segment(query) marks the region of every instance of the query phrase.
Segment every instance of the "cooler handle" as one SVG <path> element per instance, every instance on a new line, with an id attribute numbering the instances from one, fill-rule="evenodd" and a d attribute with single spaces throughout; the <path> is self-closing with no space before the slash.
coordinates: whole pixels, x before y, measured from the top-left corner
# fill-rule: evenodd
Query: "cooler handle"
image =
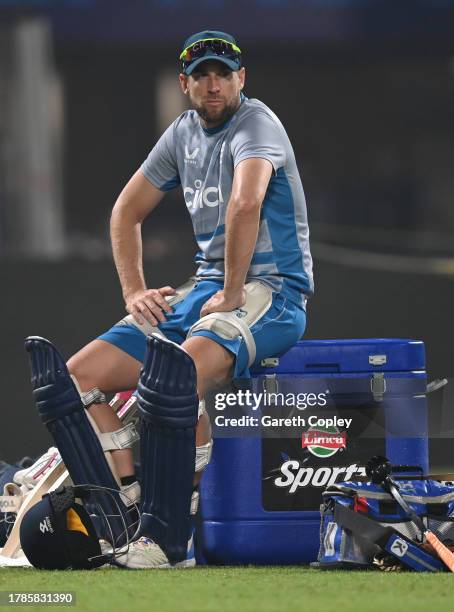
<path id="1" fill-rule="evenodd" d="M 391 465 L 391 471 L 394 475 L 396 473 L 419 472 L 423 475 L 424 475 L 424 471 L 422 467 L 418 465 Z"/>
<path id="2" fill-rule="evenodd" d="M 306 370 L 316 371 L 316 373 L 341 373 L 340 363 L 308 363 L 304 365 Z"/>

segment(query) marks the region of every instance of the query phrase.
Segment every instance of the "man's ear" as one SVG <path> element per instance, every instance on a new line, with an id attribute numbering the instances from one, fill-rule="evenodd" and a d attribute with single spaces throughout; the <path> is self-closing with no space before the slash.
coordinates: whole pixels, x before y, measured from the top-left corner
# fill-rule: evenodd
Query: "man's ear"
<path id="1" fill-rule="evenodd" d="M 181 73 L 180 72 L 179 77 L 180 85 L 183 93 L 186 95 L 188 92 L 188 78 L 185 74 Z"/>
<path id="2" fill-rule="evenodd" d="M 243 66 L 238 72 L 239 77 L 240 81 L 240 89 L 243 89 L 245 82 L 245 69 Z"/>

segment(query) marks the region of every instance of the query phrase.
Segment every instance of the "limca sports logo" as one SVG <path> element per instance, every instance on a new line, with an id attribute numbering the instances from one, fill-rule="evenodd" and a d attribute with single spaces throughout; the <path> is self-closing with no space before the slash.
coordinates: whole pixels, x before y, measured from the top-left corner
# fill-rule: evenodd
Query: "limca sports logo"
<path id="1" fill-rule="evenodd" d="M 346 431 L 340 432 L 338 428 L 333 426 L 326 426 L 324 427 L 319 426 L 310 428 L 302 434 L 302 449 L 306 448 L 313 455 L 319 458 L 328 458 L 334 455 L 340 450 L 346 448 Z"/>

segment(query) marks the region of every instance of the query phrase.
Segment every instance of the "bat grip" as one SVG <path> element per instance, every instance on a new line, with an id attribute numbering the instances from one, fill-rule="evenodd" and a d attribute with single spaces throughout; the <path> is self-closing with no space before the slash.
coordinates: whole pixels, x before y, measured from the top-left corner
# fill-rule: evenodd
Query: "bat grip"
<path id="1" fill-rule="evenodd" d="M 416 514 L 402 497 L 397 486 L 392 479 L 388 475 L 383 484 L 385 489 L 393 496 L 396 501 L 409 516 L 415 525 L 420 529 L 422 538 L 425 537 L 426 541 L 430 544 L 436 553 L 450 571 L 454 573 L 454 555 L 435 535 L 435 534 L 426 528 L 421 518 Z"/>
<path id="2" fill-rule="evenodd" d="M 454 554 L 435 536 L 432 532 L 428 530 L 425 535 L 427 541 L 432 547 L 450 571 L 454 573 Z"/>

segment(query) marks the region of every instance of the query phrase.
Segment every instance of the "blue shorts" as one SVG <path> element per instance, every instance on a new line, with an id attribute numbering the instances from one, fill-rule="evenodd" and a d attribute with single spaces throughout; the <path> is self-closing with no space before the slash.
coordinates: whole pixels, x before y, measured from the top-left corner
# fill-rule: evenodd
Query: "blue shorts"
<path id="1" fill-rule="evenodd" d="M 306 322 L 306 314 L 304 310 L 279 293 L 273 292 L 272 303 L 268 310 L 250 329 L 256 345 L 256 357 L 254 363 L 259 363 L 262 359 L 280 355 L 296 343 L 304 333 Z M 200 318 L 200 310 L 207 300 L 223 287 L 223 283 L 211 280 L 203 280 L 198 282 L 183 300 L 174 305 L 172 313 L 165 313 L 166 321 L 157 325 L 167 338 L 179 344 L 185 341 L 189 330 Z M 143 332 L 132 325 L 116 325 L 98 338 L 116 346 L 141 362 L 145 359 L 146 338 Z M 195 336 L 204 336 L 210 338 L 235 355 L 236 359 L 234 378 L 249 378 L 248 359 L 248 351 L 242 338 L 227 340 L 210 331 L 200 330 L 193 332 Z"/>

